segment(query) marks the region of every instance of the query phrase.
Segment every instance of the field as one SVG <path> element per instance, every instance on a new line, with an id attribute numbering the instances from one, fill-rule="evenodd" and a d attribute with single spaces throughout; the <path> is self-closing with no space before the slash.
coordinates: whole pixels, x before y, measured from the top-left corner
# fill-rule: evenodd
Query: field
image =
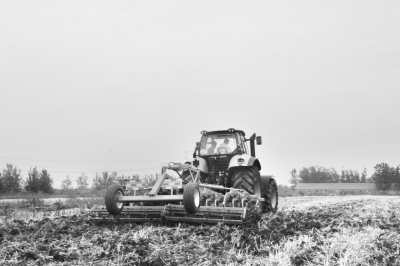
<path id="1" fill-rule="evenodd" d="M 400 197 L 376 196 L 303 197 L 280 198 L 279 211 L 275 214 L 264 214 L 261 220 L 249 222 L 241 226 L 176 224 L 117 224 L 99 225 L 90 221 L 87 209 L 74 209 L 42 214 L 22 213 L 0 221 L 0 265 L 400 265 Z"/>

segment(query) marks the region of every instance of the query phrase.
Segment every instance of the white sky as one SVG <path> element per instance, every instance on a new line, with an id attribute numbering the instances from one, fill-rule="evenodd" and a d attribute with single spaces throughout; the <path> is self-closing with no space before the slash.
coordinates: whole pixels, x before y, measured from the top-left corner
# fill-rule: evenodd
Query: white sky
<path id="1" fill-rule="evenodd" d="M 187 150 L 193 150 L 202 130 L 226 129 L 232 127 L 243 130 L 249 135 L 255 132 L 263 137 L 263 146 L 257 146 L 257 154 L 263 167 L 262 174 L 274 174 L 279 184 L 287 184 L 290 169 L 317 165 L 336 168 L 339 172 L 343 167 L 361 171 L 365 166 L 370 176 L 376 163 L 386 162 L 392 166 L 399 165 L 400 107 L 400 1 L 176 1 L 4 1 L 0 3 L 0 165 L 3 169 L 8 162 L 17 165 L 25 178 L 30 167 L 49 170 L 57 186 L 68 175 L 74 179 L 83 172 L 92 180 L 96 172 L 113 171 L 127 175 L 159 172 L 163 162 L 182 161 Z"/>

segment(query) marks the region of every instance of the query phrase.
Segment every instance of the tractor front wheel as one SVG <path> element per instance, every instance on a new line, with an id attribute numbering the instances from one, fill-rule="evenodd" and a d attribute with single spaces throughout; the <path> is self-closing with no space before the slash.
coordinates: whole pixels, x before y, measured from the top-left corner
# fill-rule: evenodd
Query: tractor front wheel
<path id="1" fill-rule="evenodd" d="M 195 214 L 198 210 L 200 207 L 200 192 L 198 187 L 198 183 L 193 182 L 189 182 L 184 188 L 183 197 L 183 203 L 185 210 L 188 214 Z"/>
<path id="2" fill-rule="evenodd" d="M 105 203 L 107 211 L 112 215 L 117 215 L 121 213 L 123 208 L 124 204 L 123 202 L 118 202 L 117 199 L 119 197 L 124 196 L 123 190 L 121 186 L 116 184 L 113 184 L 108 187 L 105 198 Z"/>

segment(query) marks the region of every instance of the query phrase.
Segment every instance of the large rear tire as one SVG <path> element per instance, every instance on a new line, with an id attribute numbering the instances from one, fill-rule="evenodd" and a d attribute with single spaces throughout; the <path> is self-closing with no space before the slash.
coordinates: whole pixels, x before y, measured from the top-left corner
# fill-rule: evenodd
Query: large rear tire
<path id="1" fill-rule="evenodd" d="M 125 204 L 122 202 L 117 202 L 117 197 L 124 196 L 123 190 L 121 186 L 117 184 L 113 184 L 108 187 L 105 198 L 105 203 L 107 211 L 112 215 L 117 215 L 121 213 Z"/>
<path id="2" fill-rule="evenodd" d="M 249 193 L 254 195 L 257 188 L 257 183 L 259 188 L 261 183 L 260 180 L 260 174 L 257 168 L 253 167 L 245 167 L 247 168 L 243 168 L 236 170 L 237 171 L 233 173 L 231 180 L 232 180 L 233 187 L 239 189 L 243 189 Z M 256 187 L 253 186 L 256 184 Z"/>
<path id="3" fill-rule="evenodd" d="M 232 175 L 232 179 L 233 187 L 246 190 L 250 194 L 259 196 L 257 198 L 264 198 L 264 202 L 260 201 L 258 204 L 258 209 L 263 213 L 271 212 L 274 213 L 277 211 L 278 205 L 278 191 L 276 181 L 272 178 L 269 180 L 267 188 L 262 185 L 260 174 L 256 167 L 247 167 L 239 169 Z"/>
<path id="4" fill-rule="evenodd" d="M 200 207 L 200 192 L 198 187 L 198 183 L 193 182 L 189 182 L 184 188 L 183 199 L 183 203 L 185 210 L 188 214 L 192 214 L 192 215 L 196 213 Z"/>
<path id="5" fill-rule="evenodd" d="M 277 185 L 276 181 L 272 178 L 271 178 L 268 185 L 268 188 L 266 188 L 265 195 L 265 204 L 266 212 L 270 212 L 274 213 L 277 211 L 278 207 L 278 192 Z"/>

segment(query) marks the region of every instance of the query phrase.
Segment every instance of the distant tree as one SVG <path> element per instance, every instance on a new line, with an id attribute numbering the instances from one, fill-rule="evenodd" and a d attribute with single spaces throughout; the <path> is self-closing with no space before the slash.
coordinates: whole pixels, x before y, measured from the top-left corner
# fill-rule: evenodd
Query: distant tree
<path id="1" fill-rule="evenodd" d="M 367 177 L 367 170 L 368 169 L 364 168 L 361 174 L 360 182 L 362 183 L 366 183 L 368 182 Z"/>
<path id="2" fill-rule="evenodd" d="M 357 170 L 353 171 L 355 170 L 349 170 L 350 174 L 350 179 L 352 183 L 359 183 L 361 182 L 360 177 L 360 175 L 358 171 Z"/>
<path id="3" fill-rule="evenodd" d="M 390 189 L 392 184 L 394 183 L 398 184 L 399 183 L 397 179 L 398 177 L 398 173 L 399 167 L 395 168 L 390 167 L 389 165 L 385 163 L 380 163 L 382 164 L 379 164 L 374 167 L 375 171 L 372 177 L 372 178 L 375 183 L 377 188 L 382 190 L 386 190 Z"/>
<path id="4" fill-rule="evenodd" d="M 353 181 L 353 174 L 352 170 L 350 170 L 342 169 L 340 177 L 340 183 L 352 183 Z"/>
<path id="5" fill-rule="evenodd" d="M 312 175 L 312 171 L 313 167 L 309 167 L 309 168 L 304 167 L 299 171 L 299 175 L 298 175 L 301 181 L 301 182 L 306 183 L 314 183 L 315 180 L 314 179 Z"/>
<path id="6" fill-rule="evenodd" d="M 50 174 L 44 168 L 40 174 L 40 189 L 42 192 L 49 193 L 53 193 L 53 180 L 50 176 Z"/>
<path id="7" fill-rule="evenodd" d="M 14 169 L 12 164 L 7 164 L 7 168 L 3 170 L 3 173 L 1 177 L 1 185 L 3 188 L 5 192 L 9 192 L 14 193 L 20 192 L 21 188 L 21 186 L 22 178 L 20 172 L 22 171 L 18 170 L 15 166 Z"/>
<path id="8" fill-rule="evenodd" d="M 297 175 L 297 171 L 294 167 L 290 172 L 291 176 L 289 180 L 289 184 L 290 183 L 294 186 L 298 185 L 297 184 L 300 180 L 300 178 L 298 174 Z"/>
<path id="9" fill-rule="evenodd" d="M 6 189 L 4 185 L 3 177 L 1 173 L 0 174 L 0 193 L 4 193 Z"/>
<path id="10" fill-rule="evenodd" d="M 25 181 L 24 186 L 27 191 L 31 192 L 36 193 L 40 191 L 47 193 L 53 193 L 53 181 L 48 172 L 44 168 L 40 173 L 37 169 L 37 167 L 32 168 L 34 169 L 31 168 L 28 174 L 28 178 Z"/>
<path id="11" fill-rule="evenodd" d="M 349 179 L 350 183 L 354 183 L 355 181 L 355 176 L 353 170 L 350 169 L 349 172 Z"/>
<path id="12" fill-rule="evenodd" d="M 346 183 L 351 183 L 352 181 L 352 177 L 350 171 L 351 170 L 345 170 L 345 178 L 346 182 L 345 180 Z"/>
<path id="13" fill-rule="evenodd" d="M 112 172 L 110 175 L 106 170 L 105 173 L 104 171 L 100 177 L 96 172 L 96 176 L 93 180 L 93 185 L 92 183 L 93 188 L 98 189 L 96 190 L 104 189 L 108 188 L 111 184 L 115 183 L 116 177 L 117 177 L 117 173 L 116 172 Z"/>
<path id="14" fill-rule="evenodd" d="M 400 165 L 394 168 L 392 168 L 392 179 L 393 177 L 392 181 L 396 188 L 400 188 Z"/>
<path id="15" fill-rule="evenodd" d="M 339 176 L 335 169 L 333 168 L 328 168 L 317 166 L 312 166 L 307 168 L 303 167 L 300 171 L 298 175 L 299 179 L 300 182 L 305 183 L 329 183 L 338 182 L 339 180 Z"/>
<path id="16" fill-rule="evenodd" d="M 88 184 L 88 180 L 87 176 L 85 176 L 82 172 L 82 175 L 78 177 L 78 179 L 76 181 L 77 185 L 77 189 L 87 189 L 89 185 Z"/>
<path id="17" fill-rule="evenodd" d="M 71 190 L 73 188 L 72 183 L 72 181 L 68 175 L 67 176 L 61 183 L 61 188 L 64 190 Z"/>
<path id="18" fill-rule="evenodd" d="M 40 174 L 36 167 L 35 166 L 32 170 L 32 167 L 28 173 L 28 176 L 25 182 L 25 188 L 27 191 L 36 193 L 39 192 L 39 191 L 41 187 Z"/>
<path id="19" fill-rule="evenodd" d="M 339 174 L 337 172 L 334 168 L 330 168 L 329 170 L 328 168 L 328 173 L 330 177 L 329 180 L 331 180 L 331 182 L 336 183 L 338 183 L 340 178 Z"/>
<path id="20" fill-rule="evenodd" d="M 341 173 L 339 181 L 341 183 L 346 183 L 346 174 L 344 168 L 343 170 L 342 168 Z"/>

